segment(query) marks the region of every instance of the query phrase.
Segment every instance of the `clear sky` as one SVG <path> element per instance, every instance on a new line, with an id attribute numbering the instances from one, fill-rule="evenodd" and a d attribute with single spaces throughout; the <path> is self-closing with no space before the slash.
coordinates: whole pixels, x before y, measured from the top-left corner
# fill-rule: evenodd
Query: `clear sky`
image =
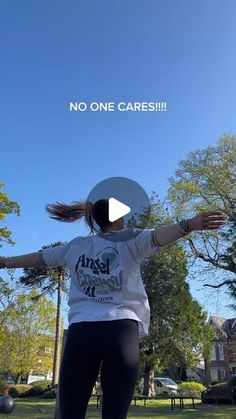
<path id="1" fill-rule="evenodd" d="M 126 176 L 138 182 L 149 194 L 155 190 L 161 197 L 167 193 L 168 178 L 173 175 L 179 161 L 185 157 L 187 152 L 213 145 L 224 132 L 236 133 L 235 109 L 236 105 L 235 71 L 236 65 L 236 0 L 140 0 L 58 1 L 2 0 L 0 8 L 1 78 L 0 123 L 1 158 L 0 177 L 10 198 L 17 201 L 21 208 L 21 217 L 10 215 L 6 220 L 16 242 L 14 247 L 4 246 L 2 251 L 9 256 L 37 250 L 43 245 L 60 240 L 67 241 L 79 234 L 86 234 L 85 228 L 79 224 L 61 224 L 49 219 L 44 209 L 45 204 L 57 201 L 69 202 L 86 198 L 92 187 L 103 179 L 113 176 Z M 90 110 L 83 112 L 69 112 L 69 102 L 136 102 L 167 102 L 167 112 L 94 112 Z M 205 293 L 199 283 L 190 282 L 193 294 L 212 313 L 235 315 L 224 309 L 224 304 L 219 304 L 219 298 Z"/>

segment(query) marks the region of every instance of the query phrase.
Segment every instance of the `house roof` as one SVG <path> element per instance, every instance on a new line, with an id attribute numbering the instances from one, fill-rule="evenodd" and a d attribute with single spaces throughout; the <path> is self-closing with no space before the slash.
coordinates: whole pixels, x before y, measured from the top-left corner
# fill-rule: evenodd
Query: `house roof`
<path id="1" fill-rule="evenodd" d="M 236 318 L 225 319 L 225 318 L 217 316 L 211 316 L 209 320 L 210 323 L 214 325 L 223 332 L 223 334 L 227 336 L 228 337 L 236 337 Z"/>
<path id="2" fill-rule="evenodd" d="M 226 319 L 223 325 L 223 328 L 226 333 L 228 337 L 236 337 L 236 318 L 232 318 L 230 319 Z"/>

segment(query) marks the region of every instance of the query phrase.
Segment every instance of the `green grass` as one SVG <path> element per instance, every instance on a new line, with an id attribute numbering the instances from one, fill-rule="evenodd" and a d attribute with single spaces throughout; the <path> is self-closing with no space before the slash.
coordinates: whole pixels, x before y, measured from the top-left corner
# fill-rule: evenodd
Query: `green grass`
<path id="1" fill-rule="evenodd" d="M 180 412 L 179 407 L 176 406 L 173 412 L 171 410 L 170 401 L 166 400 L 159 400 L 157 401 L 151 400 L 147 402 L 147 406 L 145 408 L 142 401 L 138 401 L 137 406 L 131 405 L 128 418 L 131 419 L 155 419 L 153 418 L 163 419 L 184 418 L 197 419 L 201 418 L 206 419 L 234 419 L 236 416 L 236 406 L 214 406 L 202 405 L 200 402 L 196 403 L 196 409 L 192 409 L 191 404 L 186 405 L 184 411 Z M 16 406 L 10 415 L 0 415 L 0 419 L 6 419 L 10 418 L 15 419 L 54 419 L 54 411 L 55 401 L 35 398 L 29 398 L 27 399 L 15 399 Z M 101 408 L 97 409 L 93 401 L 88 408 L 86 419 L 90 419 L 101 418 Z M 41 414 L 39 409 L 45 409 Z"/>

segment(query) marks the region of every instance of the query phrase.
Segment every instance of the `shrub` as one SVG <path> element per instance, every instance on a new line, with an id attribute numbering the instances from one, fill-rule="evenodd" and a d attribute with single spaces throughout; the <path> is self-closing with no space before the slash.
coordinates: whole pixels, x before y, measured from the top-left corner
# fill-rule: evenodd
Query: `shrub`
<path id="1" fill-rule="evenodd" d="M 211 385 L 213 385 L 222 384 L 218 381 L 213 381 L 212 380 Z"/>
<path id="2" fill-rule="evenodd" d="M 51 387 L 51 381 L 47 380 L 43 380 L 45 381 L 40 381 L 32 383 L 31 386 L 30 390 L 27 392 L 27 396 L 31 397 L 32 396 L 41 396 L 45 391 L 50 389 Z"/>
<path id="3" fill-rule="evenodd" d="M 30 385 L 34 387 L 35 386 L 41 385 L 42 384 L 46 385 L 47 388 L 47 385 L 51 385 L 52 381 L 51 383 L 51 380 L 36 380 L 38 381 L 31 382 Z"/>
<path id="4" fill-rule="evenodd" d="M 142 394 L 144 385 L 144 380 L 145 379 L 141 378 L 140 379 L 136 381 L 135 390 L 135 392 L 133 393 L 140 395 L 138 394 Z"/>
<path id="5" fill-rule="evenodd" d="M 222 382 L 212 382 L 210 386 L 212 389 L 212 387 L 216 388 L 220 387 L 224 386 L 223 387 L 228 385 L 228 382 L 224 381 L 220 381 Z"/>
<path id="6" fill-rule="evenodd" d="M 0 396 L 3 396 L 8 395 L 9 387 L 10 387 L 9 384 L 5 383 L 2 379 L 0 382 Z"/>
<path id="7" fill-rule="evenodd" d="M 28 392 L 31 388 L 32 387 L 31 385 L 23 384 L 17 384 L 15 385 L 10 385 L 9 391 L 9 395 L 13 397 L 13 398 L 20 397 L 26 397 Z"/>
<path id="8" fill-rule="evenodd" d="M 43 393 L 42 397 L 45 399 L 55 399 L 56 397 L 56 388 L 52 388 L 48 390 Z"/>
<path id="9" fill-rule="evenodd" d="M 188 381 L 190 382 L 180 382 L 182 383 L 178 384 L 179 392 L 181 395 L 186 396 L 201 397 L 201 392 L 207 388 L 201 383 L 192 381 L 193 382 Z"/>
<path id="10" fill-rule="evenodd" d="M 230 378 L 228 382 L 229 386 L 231 386 L 235 387 L 236 385 L 236 376 L 234 376 Z"/>

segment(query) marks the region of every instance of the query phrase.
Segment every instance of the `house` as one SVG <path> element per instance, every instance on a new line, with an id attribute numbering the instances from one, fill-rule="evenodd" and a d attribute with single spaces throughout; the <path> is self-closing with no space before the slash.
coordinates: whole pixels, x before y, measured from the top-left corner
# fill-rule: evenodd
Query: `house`
<path id="1" fill-rule="evenodd" d="M 200 359 L 198 363 L 195 368 L 190 368 L 186 370 L 186 380 L 189 381 L 194 381 L 199 382 L 205 384 L 206 382 L 205 367 L 205 363 L 204 359 Z"/>
<path id="2" fill-rule="evenodd" d="M 215 336 L 212 341 L 212 348 L 210 358 L 207 362 L 205 360 L 206 381 L 208 385 L 217 382 L 226 381 L 234 375 L 236 375 L 236 318 L 226 319 L 222 317 L 216 316 L 211 316 L 209 320 L 209 324 L 211 324 L 213 328 Z"/>

